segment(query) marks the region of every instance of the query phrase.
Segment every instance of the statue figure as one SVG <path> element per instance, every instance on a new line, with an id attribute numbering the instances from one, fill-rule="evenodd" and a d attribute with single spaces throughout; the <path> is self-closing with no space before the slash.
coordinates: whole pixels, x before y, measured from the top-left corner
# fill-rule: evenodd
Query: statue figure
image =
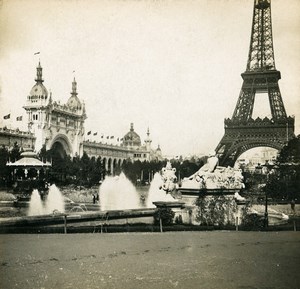
<path id="1" fill-rule="evenodd" d="M 218 157 L 216 155 L 215 151 L 211 151 L 208 155 L 207 163 L 202 166 L 198 172 L 199 172 L 199 175 L 203 175 L 207 172 L 209 173 L 213 173 L 215 170 L 217 166 L 219 161 L 218 162 Z"/>
<path id="2" fill-rule="evenodd" d="M 240 169 L 234 169 L 230 167 L 226 167 L 218 166 L 218 158 L 214 151 L 209 153 L 207 163 L 202 166 L 196 173 L 189 177 L 183 179 L 182 183 L 182 187 L 191 188 L 200 188 L 215 189 L 220 188 L 233 189 L 239 189 L 244 187 L 243 181 L 243 177 Z"/>
<path id="3" fill-rule="evenodd" d="M 166 165 L 166 167 L 162 168 L 162 177 L 163 183 L 161 187 L 166 193 L 170 193 L 176 188 L 176 184 L 177 178 L 175 174 L 176 172 L 176 168 L 172 168 L 171 163 L 168 161 Z"/>

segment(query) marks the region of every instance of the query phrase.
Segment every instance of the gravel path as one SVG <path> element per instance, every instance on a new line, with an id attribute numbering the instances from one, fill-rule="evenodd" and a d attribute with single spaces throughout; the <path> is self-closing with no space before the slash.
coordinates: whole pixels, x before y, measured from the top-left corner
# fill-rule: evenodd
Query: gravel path
<path id="1" fill-rule="evenodd" d="M 292 289 L 300 288 L 300 232 L 222 232 L 189 232 L 106 234 L 93 234 L 5 235 L 0 235 L 0 289 L 19 288 L 28 289 L 107 288 L 140 289 L 163 288 L 208 288 L 269 289 L 273 288 Z"/>

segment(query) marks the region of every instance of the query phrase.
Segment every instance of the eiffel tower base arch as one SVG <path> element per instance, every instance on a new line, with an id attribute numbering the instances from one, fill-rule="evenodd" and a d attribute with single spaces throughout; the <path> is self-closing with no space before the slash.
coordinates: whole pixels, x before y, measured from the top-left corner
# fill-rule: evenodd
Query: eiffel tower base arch
<path id="1" fill-rule="evenodd" d="M 219 158 L 220 165 L 225 166 L 233 166 L 240 155 L 250 149 L 257 147 L 269 147 L 280 150 L 286 145 L 288 141 L 294 137 L 294 118 L 288 117 L 286 121 L 280 122 L 275 122 L 271 119 L 266 118 L 262 119 L 258 118 L 255 120 L 251 119 L 244 123 L 237 122 L 230 119 L 225 119 L 225 134 L 216 148 L 216 152 Z"/>

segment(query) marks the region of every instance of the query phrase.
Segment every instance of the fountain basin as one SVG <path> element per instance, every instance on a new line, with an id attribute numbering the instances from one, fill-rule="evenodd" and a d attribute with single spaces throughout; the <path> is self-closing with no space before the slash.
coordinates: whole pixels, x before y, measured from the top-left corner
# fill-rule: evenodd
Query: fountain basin
<path id="1" fill-rule="evenodd" d="M 184 208 L 185 203 L 183 202 L 171 201 L 173 202 L 160 201 L 156 201 L 158 202 L 153 202 L 154 205 L 158 208 Z"/>
<path id="2" fill-rule="evenodd" d="M 93 221 L 110 222 L 110 220 L 116 220 L 121 219 L 125 220 L 130 218 L 131 219 L 135 219 L 147 217 L 153 217 L 155 209 L 134 209 L 132 210 L 121 210 L 97 212 L 92 213 L 88 212 L 72 214 L 59 213 L 44 215 L 29 216 L 23 217 L 4 218 L 0 219 L 0 227 L 22 227 L 31 226 L 29 227 L 37 226 L 41 226 L 45 227 L 50 225 L 63 224 L 66 218 L 68 224 L 72 223 L 93 222 Z"/>

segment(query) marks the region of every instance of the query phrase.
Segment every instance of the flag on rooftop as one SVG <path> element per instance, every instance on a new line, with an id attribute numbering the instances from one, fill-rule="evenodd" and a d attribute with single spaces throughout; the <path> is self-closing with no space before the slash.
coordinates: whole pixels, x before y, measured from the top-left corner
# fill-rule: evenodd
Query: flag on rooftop
<path id="1" fill-rule="evenodd" d="M 16 116 L 16 121 L 22 121 L 22 116 L 18 116 L 17 118 Z"/>
<path id="2" fill-rule="evenodd" d="M 90 135 L 91 133 L 91 131 L 87 132 L 87 135 Z"/>
<path id="3" fill-rule="evenodd" d="M 110 139 L 114 139 L 114 136 L 111 136 Z"/>
<path id="4" fill-rule="evenodd" d="M 6 119 L 10 119 L 10 114 L 6 115 L 2 118 Z"/>
<path id="5" fill-rule="evenodd" d="M 97 132 L 96 132 L 92 135 L 96 136 L 97 134 Z"/>
<path id="6" fill-rule="evenodd" d="M 36 52 L 36 53 L 33 54 L 36 55 L 40 54 L 40 52 Z"/>
<path id="7" fill-rule="evenodd" d="M 101 138 L 105 137 L 103 136 L 105 135 L 101 135 Z"/>

